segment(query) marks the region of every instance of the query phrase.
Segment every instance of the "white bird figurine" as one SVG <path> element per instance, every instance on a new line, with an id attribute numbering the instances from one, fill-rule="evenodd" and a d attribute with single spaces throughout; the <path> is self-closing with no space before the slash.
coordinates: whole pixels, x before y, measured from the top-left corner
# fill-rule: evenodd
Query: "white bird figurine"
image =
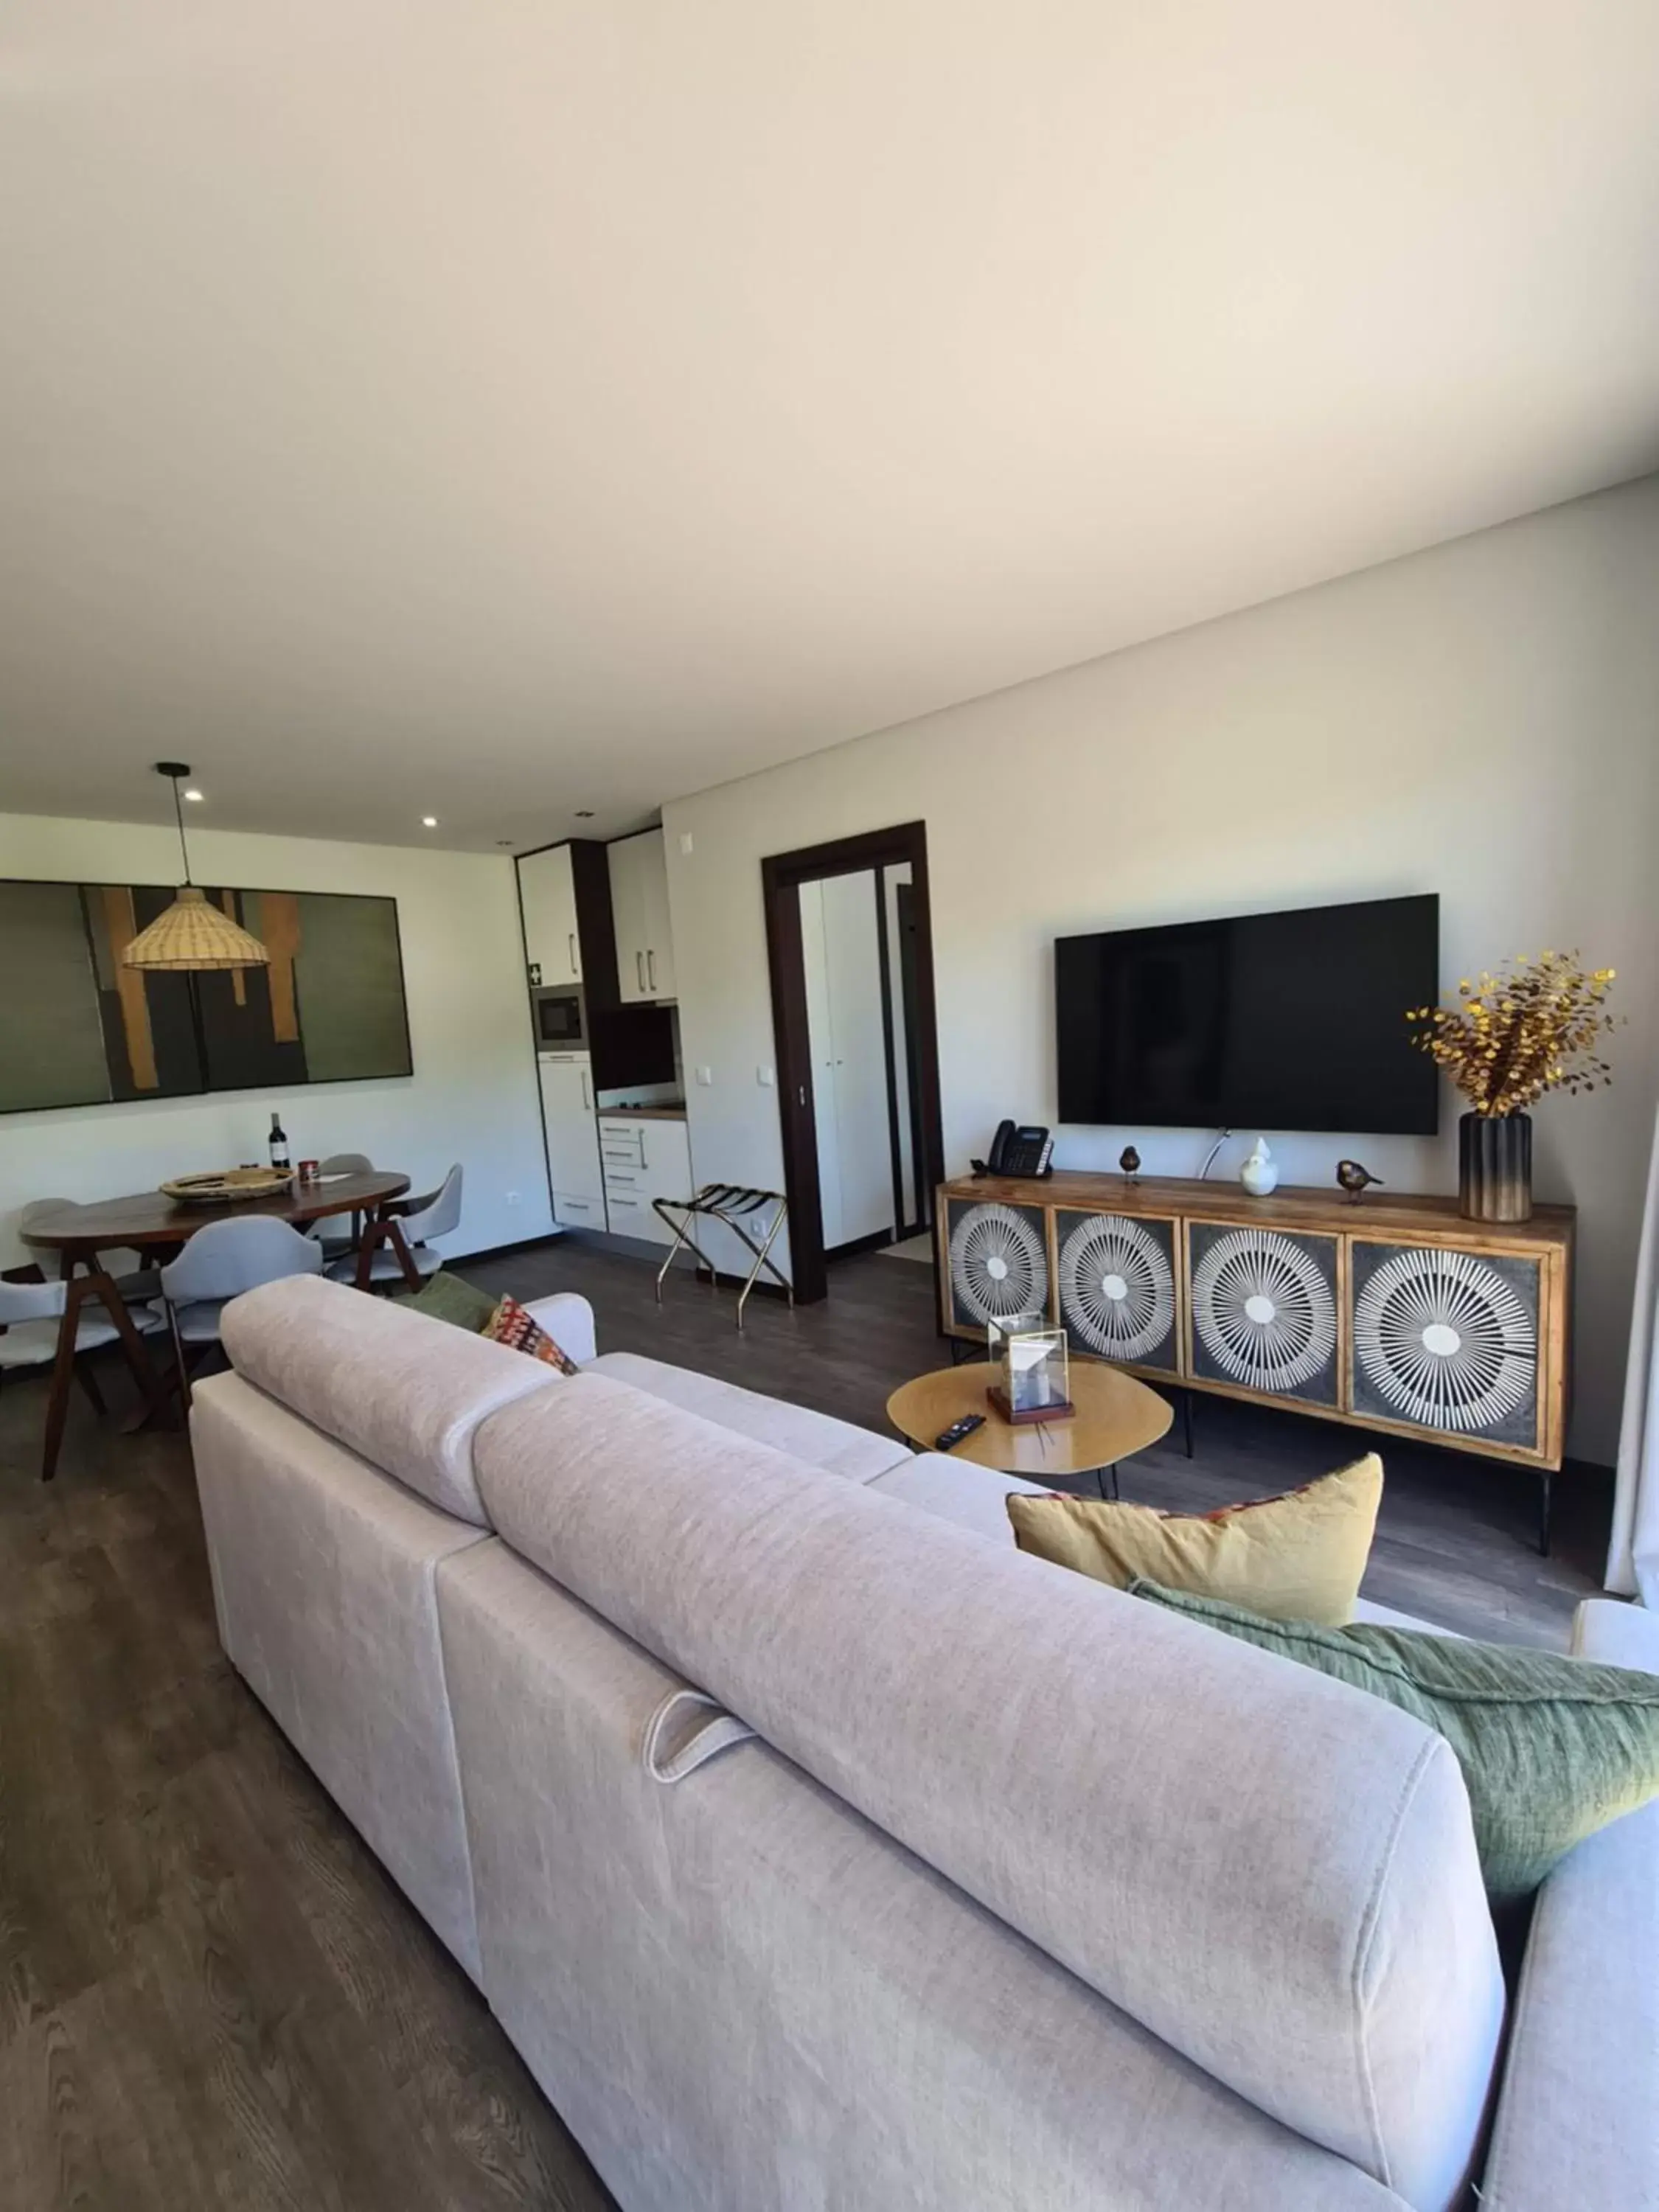
<path id="1" fill-rule="evenodd" d="M 1253 1148 L 1242 1164 L 1240 1170 L 1240 1181 L 1252 1196 L 1265 1197 L 1274 1190 L 1279 1179 L 1279 1170 L 1265 1137 L 1258 1135 Z"/>

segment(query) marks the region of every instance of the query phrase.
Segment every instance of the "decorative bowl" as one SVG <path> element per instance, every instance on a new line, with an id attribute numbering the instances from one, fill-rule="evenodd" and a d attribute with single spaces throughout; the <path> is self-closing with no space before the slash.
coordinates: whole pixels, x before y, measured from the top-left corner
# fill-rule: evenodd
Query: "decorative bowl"
<path id="1" fill-rule="evenodd" d="M 229 1205 L 277 1195 L 289 1188 L 294 1179 L 291 1170 L 258 1167 L 240 1167 L 222 1170 L 200 1172 L 180 1176 L 161 1184 L 161 1192 L 179 1203 L 198 1206 Z"/>

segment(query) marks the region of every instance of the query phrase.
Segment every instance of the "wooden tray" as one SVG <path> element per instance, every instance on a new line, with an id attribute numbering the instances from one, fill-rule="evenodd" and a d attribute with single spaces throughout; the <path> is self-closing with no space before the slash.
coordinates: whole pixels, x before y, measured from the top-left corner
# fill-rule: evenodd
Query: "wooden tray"
<path id="1" fill-rule="evenodd" d="M 294 1179 L 292 1170 L 240 1167 L 225 1170 L 201 1172 L 181 1176 L 161 1184 L 161 1192 L 179 1203 L 198 1206 L 230 1205 L 279 1194 L 289 1188 Z"/>

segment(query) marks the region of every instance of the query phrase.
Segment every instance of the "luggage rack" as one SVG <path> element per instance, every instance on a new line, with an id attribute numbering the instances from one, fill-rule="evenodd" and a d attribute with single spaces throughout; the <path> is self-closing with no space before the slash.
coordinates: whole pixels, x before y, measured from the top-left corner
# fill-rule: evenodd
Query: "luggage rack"
<path id="1" fill-rule="evenodd" d="M 714 1286 L 718 1291 L 720 1270 L 697 1243 L 691 1226 L 699 1217 L 720 1223 L 734 1233 L 754 1257 L 738 1297 L 735 1324 L 740 1332 L 744 1327 L 744 1310 L 749 1294 L 764 1269 L 784 1290 L 793 1310 L 793 1285 L 770 1256 L 777 1236 L 787 1219 L 787 1200 L 783 1193 L 731 1184 L 713 1183 L 701 1187 L 690 1200 L 653 1200 L 653 1209 L 674 1233 L 674 1242 L 656 1278 L 656 1300 L 661 1304 L 663 1284 L 676 1256 L 683 1248 L 689 1249 L 708 1272 Z M 763 1232 L 758 1243 L 751 1231 Z"/>

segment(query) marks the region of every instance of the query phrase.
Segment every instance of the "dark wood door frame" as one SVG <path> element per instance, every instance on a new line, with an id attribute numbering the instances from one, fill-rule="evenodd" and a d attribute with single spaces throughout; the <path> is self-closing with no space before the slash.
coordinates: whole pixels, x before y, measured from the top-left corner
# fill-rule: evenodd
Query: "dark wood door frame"
<path id="1" fill-rule="evenodd" d="M 803 883 L 906 864 L 912 867 L 911 902 L 915 923 L 915 1003 L 921 1152 L 917 1165 L 919 1186 L 931 1191 L 943 1178 L 943 1139 L 926 829 L 923 822 L 912 822 L 763 859 L 762 872 L 775 1043 L 777 1085 L 793 1283 L 798 1303 L 807 1304 L 823 1298 L 826 1288 L 811 1057 L 798 890 Z"/>

